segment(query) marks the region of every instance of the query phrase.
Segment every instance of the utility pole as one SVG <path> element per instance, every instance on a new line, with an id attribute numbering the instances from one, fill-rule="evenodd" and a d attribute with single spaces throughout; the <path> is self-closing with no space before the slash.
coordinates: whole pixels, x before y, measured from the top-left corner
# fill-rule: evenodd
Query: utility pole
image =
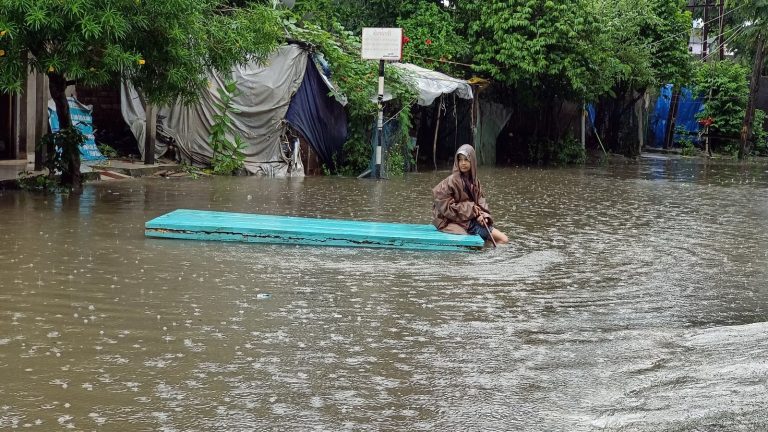
<path id="1" fill-rule="evenodd" d="M 720 47 L 720 60 L 725 59 L 725 42 L 723 36 L 723 32 L 725 29 L 725 0 L 720 0 L 720 33 L 717 37 L 717 42 Z"/>
<path id="2" fill-rule="evenodd" d="M 721 61 L 724 57 L 725 52 L 724 49 L 724 10 L 725 0 L 720 0 L 717 2 L 709 2 L 712 0 L 704 0 L 703 4 L 698 4 L 700 0 L 690 0 L 686 8 L 692 11 L 700 8 L 704 9 L 703 14 L 702 45 L 701 57 L 705 59 L 710 49 L 708 42 L 710 14 L 710 8 L 717 7 L 718 9 L 718 15 L 717 17 L 719 26 L 718 37 L 718 47 L 720 59 Z"/>
<path id="3" fill-rule="evenodd" d="M 745 116 L 741 130 L 741 138 L 738 155 L 739 160 L 745 159 L 751 152 L 751 142 L 753 138 L 753 125 L 757 95 L 759 91 L 760 83 L 760 76 L 766 53 L 765 50 L 766 38 L 764 34 L 758 33 L 757 38 L 755 56 L 750 82 L 750 91 Z"/>
<path id="4" fill-rule="evenodd" d="M 709 0 L 705 0 L 703 15 L 702 43 L 702 53 L 701 51 L 702 60 L 706 61 L 708 48 L 708 32 L 709 10 Z"/>
<path id="5" fill-rule="evenodd" d="M 718 48 L 721 61 L 724 56 L 724 42 L 723 38 L 724 22 L 724 0 L 721 0 L 717 3 L 710 3 L 711 0 L 703 0 L 703 4 L 697 4 L 699 0 L 690 0 L 686 8 L 692 10 L 699 8 L 703 8 L 703 22 L 701 46 L 702 46 L 701 57 L 705 62 L 707 60 L 709 48 L 708 44 L 709 30 L 709 8 L 718 6 L 719 35 L 718 33 Z M 669 111 L 667 117 L 667 121 L 664 144 L 664 148 L 671 148 L 674 143 L 674 134 L 680 94 L 680 90 L 678 86 L 673 86 Z"/>

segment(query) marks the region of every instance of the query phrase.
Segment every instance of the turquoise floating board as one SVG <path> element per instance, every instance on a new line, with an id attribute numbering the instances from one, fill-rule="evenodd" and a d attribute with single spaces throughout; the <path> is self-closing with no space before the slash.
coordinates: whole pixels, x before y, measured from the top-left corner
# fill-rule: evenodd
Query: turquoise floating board
<path id="1" fill-rule="evenodd" d="M 145 227 L 145 235 L 149 237 L 180 239 L 303 245 L 346 247 L 391 248 L 442 251 L 480 250 L 485 243 L 481 237 L 474 235 L 457 235 L 440 232 L 432 225 L 390 223 L 281 216 L 225 212 L 179 209 L 146 222 Z"/>

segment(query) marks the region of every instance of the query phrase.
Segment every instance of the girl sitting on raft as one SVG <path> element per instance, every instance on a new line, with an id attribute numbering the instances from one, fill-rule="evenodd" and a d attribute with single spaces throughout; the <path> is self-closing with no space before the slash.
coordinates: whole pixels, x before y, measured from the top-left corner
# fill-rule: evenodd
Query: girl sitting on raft
<path id="1" fill-rule="evenodd" d="M 433 188 L 432 192 L 434 197 L 433 212 L 433 224 L 439 230 L 447 233 L 480 235 L 487 242 L 494 241 L 496 245 L 508 243 L 508 238 L 504 233 L 493 227 L 493 220 L 480 184 L 477 178 L 477 164 L 474 148 L 468 144 L 464 144 L 456 152 L 452 173 Z"/>

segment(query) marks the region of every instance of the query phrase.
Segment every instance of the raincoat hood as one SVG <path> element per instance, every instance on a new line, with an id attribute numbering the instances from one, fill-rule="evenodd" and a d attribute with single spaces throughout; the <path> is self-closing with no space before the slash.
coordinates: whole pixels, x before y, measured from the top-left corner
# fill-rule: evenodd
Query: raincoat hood
<path id="1" fill-rule="evenodd" d="M 477 178 L 477 162 L 474 148 L 468 144 L 464 144 L 458 148 L 454 157 L 454 163 L 452 171 L 454 173 L 460 173 L 458 162 L 458 156 L 463 155 L 469 159 L 471 168 L 469 174 L 472 181 L 475 182 Z"/>

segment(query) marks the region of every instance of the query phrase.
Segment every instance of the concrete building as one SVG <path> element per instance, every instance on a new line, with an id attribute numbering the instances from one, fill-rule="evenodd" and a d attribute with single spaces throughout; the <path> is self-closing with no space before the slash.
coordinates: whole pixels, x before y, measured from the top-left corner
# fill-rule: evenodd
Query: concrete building
<path id="1" fill-rule="evenodd" d="M 0 161 L 21 161 L 34 160 L 35 144 L 48 130 L 47 102 L 49 98 L 48 82 L 46 76 L 39 74 L 30 74 L 22 92 L 18 94 L 0 93 Z"/>

